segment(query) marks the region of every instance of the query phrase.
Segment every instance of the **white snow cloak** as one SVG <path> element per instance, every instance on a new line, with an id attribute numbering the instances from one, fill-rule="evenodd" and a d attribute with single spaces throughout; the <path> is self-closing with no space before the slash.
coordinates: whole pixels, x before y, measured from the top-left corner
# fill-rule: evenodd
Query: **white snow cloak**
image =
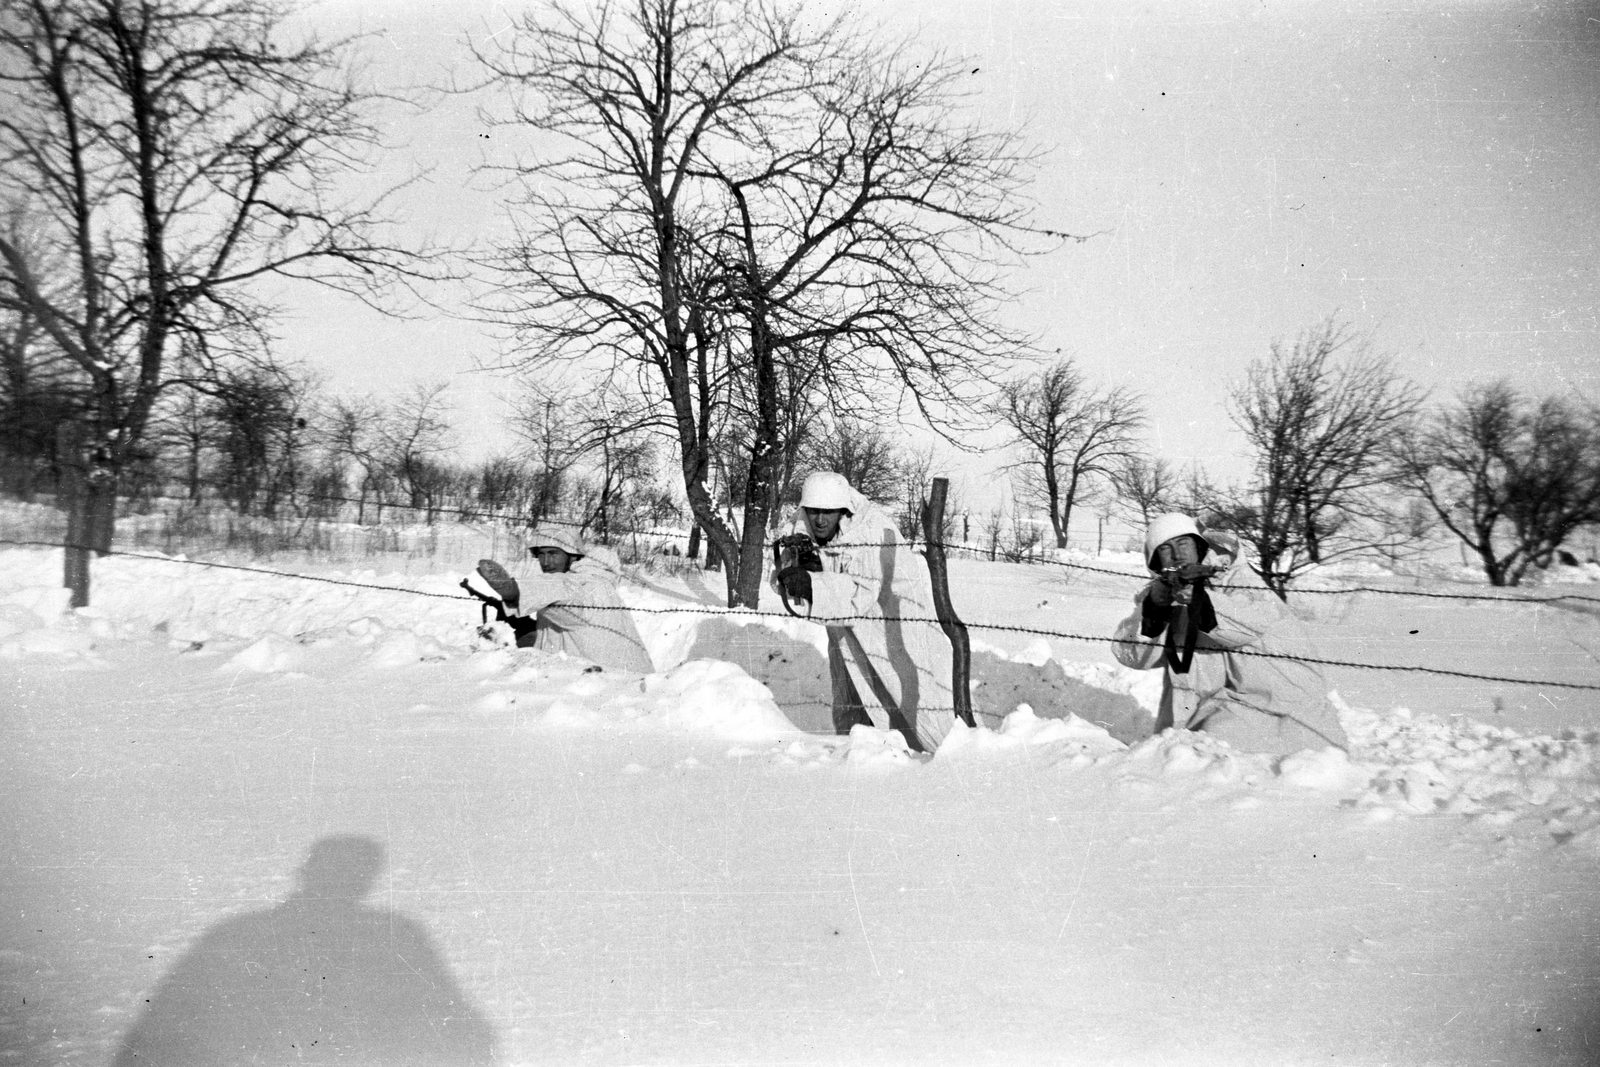
<path id="1" fill-rule="evenodd" d="M 1285 755 L 1308 748 L 1349 747 L 1321 670 L 1314 664 L 1239 653 L 1259 652 L 1315 656 L 1305 625 L 1237 560 L 1237 543 L 1231 535 L 1205 536 L 1213 550 L 1205 561 L 1226 566 L 1209 590 L 1218 625 L 1208 633 L 1199 633 L 1188 673 L 1177 673 L 1165 657 L 1162 639 L 1141 636 L 1144 603 L 1155 580 L 1135 595 L 1133 613 L 1118 625 L 1112 652 L 1118 661 L 1134 669 L 1164 669 L 1163 688 L 1155 731 L 1170 727 L 1204 731 L 1246 751 Z M 1174 626 L 1181 616 L 1174 611 Z"/>
<path id="2" fill-rule="evenodd" d="M 621 565 L 613 551 L 603 546 L 589 546 L 567 573 L 545 574 L 534 565 L 515 575 L 520 592 L 519 606 L 508 613 L 537 617 L 534 647 L 549 652 L 560 652 L 598 664 L 606 669 L 649 675 L 655 668 L 632 619 L 615 589 L 621 576 Z"/>
<path id="3" fill-rule="evenodd" d="M 813 596 L 810 619 L 828 626 L 831 671 L 846 670 L 874 727 L 892 729 L 891 715 L 902 717 L 924 751 L 934 751 L 954 722 L 951 644 L 935 619 L 931 581 L 926 561 L 906 544 L 892 518 L 853 490 L 853 507 L 828 545 L 818 546 L 824 571 L 811 575 Z M 807 533 L 802 517 L 789 528 L 791 533 Z M 835 677 L 835 708 L 838 712 L 839 677 Z"/>

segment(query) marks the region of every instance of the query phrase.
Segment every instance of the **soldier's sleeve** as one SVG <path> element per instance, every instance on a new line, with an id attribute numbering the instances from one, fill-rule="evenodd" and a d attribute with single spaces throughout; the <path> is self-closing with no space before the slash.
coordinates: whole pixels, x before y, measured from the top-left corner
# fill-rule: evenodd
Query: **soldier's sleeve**
<path id="1" fill-rule="evenodd" d="M 1144 632 L 1146 616 L 1147 590 L 1142 590 L 1135 598 L 1134 611 L 1116 627 L 1112 644 L 1113 657 L 1122 665 L 1135 669 L 1150 669 L 1160 666 L 1164 647 L 1153 637 L 1158 637 L 1161 631 L 1157 630 L 1155 635 L 1147 636 Z"/>

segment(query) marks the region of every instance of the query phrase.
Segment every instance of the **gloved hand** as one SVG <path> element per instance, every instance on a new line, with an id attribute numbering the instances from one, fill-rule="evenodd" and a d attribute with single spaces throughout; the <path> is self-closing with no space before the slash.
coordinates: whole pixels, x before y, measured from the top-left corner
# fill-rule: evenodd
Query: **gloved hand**
<path id="1" fill-rule="evenodd" d="M 802 600 L 810 603 L 813 597 L 813 589 L 810 571 L 799 566 L 784 568 L 776 576 L 776 580 L 789 600 Z"/>
<path id="2" fill-rule="evenodd" d="M 1146 637 L 1157 637 L 1166 629 L 1174 610 L 1172 587 L 1165 582 L 1158 579 L 1149 583 L 1142 604 L 1140 633 Z"/>

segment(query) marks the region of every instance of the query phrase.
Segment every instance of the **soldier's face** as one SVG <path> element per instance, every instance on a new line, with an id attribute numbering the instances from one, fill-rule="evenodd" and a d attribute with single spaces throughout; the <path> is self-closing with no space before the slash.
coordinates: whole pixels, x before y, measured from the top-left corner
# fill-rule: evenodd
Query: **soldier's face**
<path id="1" fill-rule="evenodd" d="M 543 573 L 566 573 L 570 567 L 571 557 L 565 550 L 551 546 L 543 546 L 529 550 L 537 561 Z"/>
<path id="2" fill-rule="evenodd" d="M 803 508 L 807 531 L 815 542 L 823 543 L 831 539 L 837 532 L 844 513 L 844 509 L 821 509 Z"/>
<path id="3" fill-rule="evenodd" d="M 1185 534 L 1171 539 L 1158 547 L 1158 557 L 1163 569 L 1175 568 L 1198 563 L 1202 556 L 1200 540 L 1192 535 Z"/>

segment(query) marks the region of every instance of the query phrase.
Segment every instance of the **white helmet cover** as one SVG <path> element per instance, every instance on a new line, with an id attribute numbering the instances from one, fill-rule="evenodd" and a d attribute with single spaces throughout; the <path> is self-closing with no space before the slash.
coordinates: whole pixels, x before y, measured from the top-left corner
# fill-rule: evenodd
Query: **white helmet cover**
<path id="1" fill-rule="evenodd" d="M 561 549 L 574 557 L 586 555 L 586 548 L 575 530 L 560 528 L 532 530 L 525 538 L 526 547 L 531 551 L 542 547 L 553 547 Z"/>
<path id="2" fill-rule="evenodd" d="M 1155 552 L 1159 546 L 1172 538 L 1187 534 L 1204 540 L 1194 519 L 1181 513 L 1164 513 L 1153 518 L 1145 534 L 1144 551 L 1148 567 L 1153 571 L 1159 571 L 1160 567 Z"/>
<path id="3" fill-rule="evenodd" d="M 853 513 L 852 502 L 853 491 L 843 475 L 832 472 L 818 471 L 808 475 L 803 484 L 800 497 L 800 507 L 818 510 L 841 510 Z"/>

